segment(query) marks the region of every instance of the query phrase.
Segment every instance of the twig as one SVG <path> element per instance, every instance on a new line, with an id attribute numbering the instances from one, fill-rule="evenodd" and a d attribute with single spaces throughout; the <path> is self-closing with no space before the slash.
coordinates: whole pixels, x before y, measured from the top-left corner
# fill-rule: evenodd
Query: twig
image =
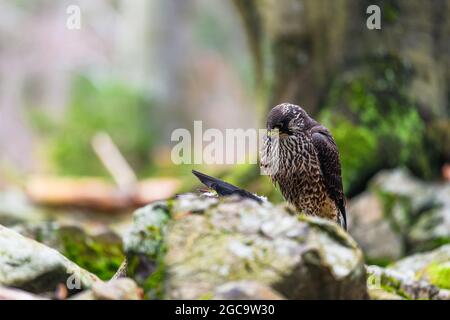
<path id="1" fill-rule="evenodd" d="M 91 143 L 94 150 L 102 163 L 111 175 L 119 188 L 121 190 L 127 193 L 133 192 L 137 184 L 137 178 L 134 172 L 116 145 L 108 134 L 104 132 L 98 132 L 93 138 Z"/>

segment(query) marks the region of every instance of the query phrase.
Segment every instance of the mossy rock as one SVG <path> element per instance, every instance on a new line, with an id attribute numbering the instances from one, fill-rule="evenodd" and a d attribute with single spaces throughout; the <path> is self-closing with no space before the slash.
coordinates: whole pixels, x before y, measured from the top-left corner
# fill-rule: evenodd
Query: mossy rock
<path id="1" fill-rule="evenodd" d="M 369 291 L 373 294 L 373 298 L 381 298 L 376 294 L 382 291 L 407 299 L 442 299 L 446 300 L 450 299 L 450 261 L 450 245 L 445 245 L 430 252 L 412 255 L 396 262 L 384 268 L 373 266 L 368 266 L 368 283 Z"/>
<path id="2" fill-rule="evenodd" d="M 93 273 L 103 280 L 109 280 L 116 272 L 124 258 L 123 248 L 121 238 L 117 235 L 113 233 L 107 233 L 94 236 L 86 234 L 83 230 L 77 227 L 71 227 L 62 227 L 57 230 L 58 246 L 61 252 L 68 258 L 80 266 Z"/>
<path id="3" fill-rule="evenodd" d="M 25 237 L 10 229 L 4 227 L 0 225 L 0 285 L 21 289 L 35 293 L 53 293 L 59 284 L 66 284 L 69 293 L 74 293 L 91 287 L 93 283 L 99 281 L 95 275 L 83 269 L 65 257 L 57 251 L 33 240 Z"/>
<path id="4" fill-rule="evenodd" d="M 126 271 L 127 276 L 132 277 L 144 290 L 145 298 L 163 298 L 163 283 L 165 276 L 165 269 L 164 258 L 166 250 L 164 240 L 169 213 L 168 214 L 169 203 L 165 202 L 158 202 L 137 210 L 134 214 L 132 227 L 124 238 L 124 248 L 126 255 L 127 270 Z"/>
<path id="5" fill-rule="evenodd" d="M 132 265 L 128 274 L 143 285 L 148 297 L 157 292 L 162 298 L 177 299 L 198 299 L 217 296 L 217 289 L 226 283 L 237 281 L 250 281 L 258 283 L 289 299 L 360 299 L 367 298 L 363 254 L 351 237 L 336 224 L 320 219 L 294 216 L 284 207 L 276 207 L 268 203 L 262 205 L 250 200 L 243 200 L 235 197 L 220 199 L 189 194 L 180 196 L 168 202 L 157 203 L 139 210 L 135 214 L 135 223 L 124 241 L 128 259 Z"/>
<path id="6" fill-rule="evenodd" d="M 427 277 L 431 283 L 441 288 L 446 289 L 450 289 L 450 261 L 447 262 L 438 264 L 432 264 L 428 266 L 425 272 Z"/>

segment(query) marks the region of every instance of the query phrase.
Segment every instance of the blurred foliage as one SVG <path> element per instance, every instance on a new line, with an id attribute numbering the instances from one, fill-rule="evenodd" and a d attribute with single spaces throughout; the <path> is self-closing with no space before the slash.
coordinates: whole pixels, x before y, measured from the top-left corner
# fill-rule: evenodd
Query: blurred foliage
<path id="1" fill-rule="evenodd" d="M 34 124 L 48 137 L 50 157 L 57 173 L 65 175 L 95 175 L 109 176 L 92 149 L 91 142 L 94 135 L 100 131 L 107 132 L 138 174 L 148 174 L 152 165 L 150 150 L 158 141 L 157 117 L 153 114 L 153 103 L 136 91 L 132 90 L 123 83 L 102 81 L 94 82 L 84 77 L 78 77 L 74 82 L 70 103 L 63 119 L 57 122 L 42 114 L 38 113 L 33 115 Z"/>
<path id="2" fill-rule="evenodd" d="M 379 6 L 382 13 L 381 18 L 382 25 L 387 25 L 395 23 L 398 19 L 400 15 L 400 5 L 398 0 L 366 0 L 360 4 L 361 15 L 366 19 L 367 15 L 366 9 L 371 5 L 375 5 Z"/>
<path id="3" fill-rule="evenodd" d="M 369 177 L 382 168 L 407 165 L 423 176 L 430 175 L 430 167 L 424 151 L 425 125 L 418 112 L 417 106 L 408 97 L 405 90 L 413 70 L 404 62 L 393 56 L 372 56 L 361 62 L 363 67 L 357 68 L 358 72 L 351 71 L 336 79 L 332 84 L 325 102 L 325 106 L 320 115 L 320 121 L 331 130 L 340 150 L 343 174 L 344 186 L 347 192 L 351 194 L 360 190 Z"/>
<path id="4" fill-rule="evenodd" d="M 441 166 L 442 164 L 450 162 L 450 120 L 447 118 L 439 118 L 428 124 L 426 130 L 426 151 L 429 155 L 434 157 L 434 161 Z"/>

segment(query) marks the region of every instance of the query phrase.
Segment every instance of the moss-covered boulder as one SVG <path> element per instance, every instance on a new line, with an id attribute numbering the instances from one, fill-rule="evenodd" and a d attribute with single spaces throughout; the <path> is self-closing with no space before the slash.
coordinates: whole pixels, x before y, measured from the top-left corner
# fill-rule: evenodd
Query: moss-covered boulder
<path id="1" fill-rule="evenodd" d="M 11 229 L 19 233 L 24 236 L 35 240 L 58 251 L 66 257 L 84 269 L 95 274 L 102 280 L 109 280 L 116 272 L 124 258 L 123 250 L 122 239 L 119 235 L 106 226 L 102 226 L 99 232 L 93 232 L 87 229 L 83 224 L 67 223 L 49 220 L 43 221 L 26 222 L 12 226 Z"/>
<path id="2" fill-rule="evenodd" d="M 232 197 L 223 199 L 212 198 L 188 194 L 166 202 L 155 203 L 137 211 L 132 229 L 124 240 L 129 265 L 127 274 L 142 284 L 148 296 L 159 294 L 162 298 L 177 299 L 209 299 L 224 295 L 224 285 L 231 282 L 251 281 L 256 286 L 269 288 L 274 296 L 292 299 L 366 299 L 366 278 L 362 252 L 350 236 L 334 223 L 320 219 L 294 216 L 286 207 L 276 207 L 268 203 L 260 205 L 255 202 Z"/>
<path id="3" fill-rule="evenodd" d="M 395 295 L 395 296 L 407 299 L 441 299 L 450 300 L 450 245 L 444 245 L 430 252 L 417 254 L 407 257 L 394 263 L 384 268 L 373 266 L 368 266 L 368 285 L 370 293 L 375 293 L 375 297 L 380 297 L 379 291 L 385 292 L 384 297 Z"/>
<path id="4" fill-rule="evenodd" d="M 450 242 L 450 184 L 439 182 L 426 182 L 415 177 L 405 168 L 380 171 L 370 182 L 369 190 L 351 200 L 348 205 L 349 227 L 349 232 L 361 246 L 370 263 L 377 263 L 386 264 L 407 255 L 433 249 Z"/>
<path id="5" fill-rule="evenodd" d="M 158 202 L 139 209 L 134 213 L 132 226 L 128 233 L 124 236 L 124 249 L 126 256 L 126 260 L 118 272 L 118 276 L 126 275 L 132 277 L 145 291 L 146 298 L 163 298 L 163 280 L 165 272 L 165 263 L 164 265 L 165 250 L 164 235 L 166 234 L 167 224 L 169 217 L 168 204 L 165 202 Z"/>
<path id="6" fill-rule="evenodd" d="M 450 244 L 439 247 L 432 251 L 413 255 L 398 261 L 390 266 L 389 269 L 399 272 L 403 274 L 407 274 L 416 279 L 423 280 L 443 289 L 450 289 Z"/>
<path id="7" fill-rule="evenodd" d="M 384 265 L 400 258 L 404 255 L 403 240 L 400 234 L 393 227 L 390 222 L 384 214 L 382 199 L 373 192 L 367 191 L 351 199 L 347 206 L 348 231 L 361 247 L 366 257 L 366 262 L 370 264 L 375 264 Z"/>
<path id="8" fill-rule="evenodd" d="M 0 286 L 0 300 L 47 300 L 45 299 L 47 298 L 36 295 L 27 292 L 19 289 L 11 288 Z"/>
<path id="9" fill-rule="evenodd" d="M 0 225 L 0 285 L 8 287 L 18 288 L 35 293 L 52 293 L 61 284 L 65 285 L 70 292 L 75 292 L 88 288 L 95 282 L 99 280 L 96 276 L 83 269 L 63 256 L 59 252 L 31 239 L 24 237 L 16 232 Z"/>
<path id="10" fill-rule="evenodd" d="M 126 278 L 122 278 L 118 279 L 114 279 L 105 283 L 100 281 L 93 284 L 92 288 L 76 295 L 70 298 L 76 300 L 140 300 L 142 297 L 142 289 L 140 289 L 132 279 Z"/>

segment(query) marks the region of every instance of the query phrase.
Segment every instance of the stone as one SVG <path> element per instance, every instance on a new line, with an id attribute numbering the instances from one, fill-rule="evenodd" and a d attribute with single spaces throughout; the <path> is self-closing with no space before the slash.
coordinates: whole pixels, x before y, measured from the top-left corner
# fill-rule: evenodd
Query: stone
<path id="1" fill-rule="evenodd" d="M 361 246 L 369 263 L 384 265 L 410 254 L 431 250 L 445 243 L 450 243 L 450 183 L 432 182 L 422 181 L 414 177 L 404 168 L 380 171 L 370 182 L 368 190 L 350 200 L 347 206 L 349 232 Z"/>
<path id="2" fill-rule="evenodd" d="M 70 298 L 76 300 L 141 300 L 143 296 L 143 292 L 132 279 L 128 278 L 122 278 L 104 282 L 97 282 L 93 284 L 92 288 L 76 295 Z"/>
<path id="3" fill-rule="evenodd" d="M 258 282 L 254 281 L 247 281 L 243 280 L 241 281 L 229 282 L 217 287 L 214 295 L 214 299 L 221 300 L 281 300 L 285 299 L 282 295 L 271 288 Z"/>
<path id="4" fill-rule="evenodd" d="M 81 268 L 66 258 L 57 251 L 26 237 L 23 236 L 14 231 L 0 225 L 0 285 L 22 289 L 34 293 L 54 292 L 58 285 L 62 283 L 68 285 L 70 291 L 75 292 L 88 288 L 95 282 L 99 280 L 96 276 Z"/>
<path id="5" fill-rule="evenodd" d="M 432 249 L 446 242 L 450 242 L 450 183 L 431 183 L 422 181 L 414 177 L 404 168 L 382 171 L 375 176 L 371 183 L 371 187 L 381 198 L 383 203 L 384 215 L 388 218 L 389 222 L 401 237 L 404 238 L 404 255 L 408 254 Z"/>
<path id="6" fill-rule="evenodd" d="M 58 251 L 72 261 L 93 273 L 103 280 L 109 280 L 114 274 L 124 258 L 123 251 L 122 238 L 109 228 L 104 227 L 95 233 L 79 224 L 60 224 L 55 221 L 46 221 L 46 222 L 27 224 L 20 224 L 10 228 L 26 237 L 36 240 L 41 243 Z"/>
<path id="7" fill-rule="evenodd" d="M 390 269 L 408 276 L 415 279 L 424 280 L 436 285 L 440 284 L 445 289 L 450 289 L 450 244 L 444 245 L 436 249 L 429 252 L 414 254 L 398 261 L 387 267 Z M 441 273 L 447 279 L 439 279 L 439 273 Z M 442 285 L 446 281 L 446 285 Z"/>
<path id="8" fill-rule="evenodd" d="M 368 266 L 368 287 L 371 294 L 380 289 L 387 290 L 391 293 L 407 299 L 423 299 L 446 300 L 450 299 L 449 288 L 450 290 L 450 245 L 444 245 L 430 252 L 414 254 L 398 261 L 384 268 L 376 266 Z"/>
<path id="9" fill-rule="evenodd" d="M 32 294 L 22 290 L 0 286 L 0 300 L 48 300 L 47 298 Z"/>
<path id="10" fill-rule="evenodd" d="M 268 296 L 291 299 L 367 299 L 365 266 L 362 252 L 353 239 L 335 223 L 317 218 L 292 215 L 284 206 L 275 206 L 269 203 L 259 204 L 253 201 L 232 197 L 212 200 L 201 196 L 181 195 L 175 199 L 150 205 L 137 211 L 134 216 L 134 223 L 124 241 L 129 266 L 127 275 L 143 286 L 146 296 L 151 296 L 157 291 L 161 297 L 169 299 L 206 299 L 232 292 L 241 297 L 252 296 L 251 292 L 243 290 L 241 281 L 252 281 Z"/>
<path id="11" fill-rule="evenodd" d="M 371 300 L 404 300 L 404 298 L 399 295 L 395 294 L 396 293 L 389 292 L 380 288 L 369 288 L 369 295 Z"/>
<path id="12" fill-rule="evenodd" d="M 166 226 L 169 219 L 168 208 L 168 202 L 160 201 L 139 209 L 134 213 L 132 226 L 124 236 L 123 241 L 126 258 L 114 277 L 120 277 L 125 275 L 132 278 L 144 289 L 145 298 L 163 298 L 163 276 L 165 271 L 165 267 L 163 261 L 165 253 L 164 236 L 166 232 Z"/>
<path id="13" fill-rule="evenodd" d="M 403 245 L 401 237 L 392 226 L 388 218 L 384 216 L 383 204 L 379 196 L 372 192 L 364 192 L 351 200 L 347 207 L 348 225 L 348 231 L 361 247 L 365 255 L 370 261 L 377 262 L 391 261 L 402 257 L 403 253 Z"/>

